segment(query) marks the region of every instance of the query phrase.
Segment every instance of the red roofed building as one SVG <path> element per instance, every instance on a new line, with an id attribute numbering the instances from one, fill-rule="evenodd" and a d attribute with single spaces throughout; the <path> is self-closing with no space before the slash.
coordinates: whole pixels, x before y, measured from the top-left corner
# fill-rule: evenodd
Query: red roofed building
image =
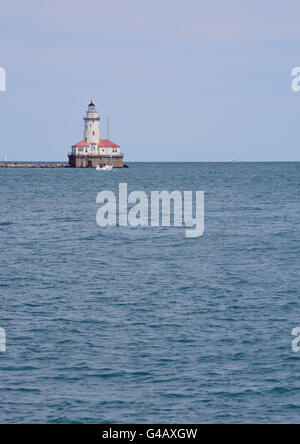
<path id="1" fill-rule="evenodd" d="M 100 139 L 100 118 L 96 110 L 93 102 L 91 102 L 85 117 L 84 118 L 84 139 L 76 144 L 72 146 L 72 151 L 69 155 L 69 166 L 77 168 L 94 168 L 101 165 L 111 165 L 115 168 L 123 168 L 123 159 L 124 155 L 120 152 L 120 146 L 107 139 Z"/>
<path id="2" fill-rule="evenodd" d="M 109 148 L 107 147 L 116 148 L 120 148 L 120 146 L 115 144 L 112 142 L 106 139 L 100 139 L 100 141 L 98 145 L 99 147 L 104 148 Z"/>
<path id="3" fill-rule="evenodd" d="M 90 146 L 85 140 L 81 140 L 83 141 L 76 143 L 78 144 L 73 145 L 72 148 L 85 148 Z M 75 151 L 76 153 L 76 150 Z"/>

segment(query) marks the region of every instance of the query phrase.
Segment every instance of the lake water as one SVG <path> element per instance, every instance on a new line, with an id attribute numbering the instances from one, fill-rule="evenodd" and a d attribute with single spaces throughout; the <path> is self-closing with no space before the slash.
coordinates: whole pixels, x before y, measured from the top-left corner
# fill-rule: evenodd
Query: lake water
<path id="1" fill-rule="evenodd" d="M 0 170 L 0 249 L 1 253 L 0 286 L 1 297 L 0 328 L 6 329 L 6 353 L 0 353 L 0 422 L 11 423 L 183 423 L 300 422 L 300 355 L 292 351 L 292 329 L 300 325 L 300 249 L 299 232 L 300 200 L 300 163 L 162 164 L 130 164 L 130 169 L 99 172 L 94 170 L 58 169 L 4 169 Z M 182 190 L 205 191 L 205 234 L 197 239 L 185 239 L 184 228 L 136 228 L 128 227 L 100 228 L 96 223 L 96 195 L 103 190 L 117 191 L 120 182 L 127 182 L 129 190 Z"/>

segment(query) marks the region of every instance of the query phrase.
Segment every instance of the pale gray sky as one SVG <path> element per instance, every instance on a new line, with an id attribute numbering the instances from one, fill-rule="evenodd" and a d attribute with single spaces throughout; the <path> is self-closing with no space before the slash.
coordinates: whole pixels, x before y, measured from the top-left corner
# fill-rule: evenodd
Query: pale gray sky
<path id="1" fill-rule="evenodd" d="M 105 117 L 109 113 L 111 124 L 111 139 L 120 144 L 128 161 L 228 161 L 234 153 L 239 160 L 300 160 L 300 95 L 291 90 L 291 69 L 300 65 L 299 45 L 300 33 L 299 21 L 300 5 L 296 0 L 283 1 L 191 0 L 182 1 L 174 0 L 88 0 L 84 2 L 76 0 L 0 0 L 0 65 L 7 70 L 7 93 L 0 93 L 0 125 L 1 137 L 0 158 L 7 152 L 9 160 L 66 160 L 71 145 L 82 139 L 83 125 L 82 118 L 91 99 L 95 101 L 102 117 L 102 136 L 106 137 Z"/>

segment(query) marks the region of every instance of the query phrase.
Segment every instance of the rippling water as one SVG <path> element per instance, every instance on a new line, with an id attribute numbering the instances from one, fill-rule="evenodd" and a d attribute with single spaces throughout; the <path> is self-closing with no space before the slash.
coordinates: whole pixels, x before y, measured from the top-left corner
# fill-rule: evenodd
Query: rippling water
<path id="1" fill-rule="evenodd" d="M 300 163 L 242 164 L 171 164 L 131 164 L 129 169 L 105 173 L 92 170 L 0 170 L 0 239 L 1 257 L 0 284 L 1 298 L 0 327 L 7 329 L 7 352 L 0 354 L 0 422 L 99 423 L 181 423 L 300 422 L 300 354 L 291 352 L 292 329 L 300 326 L 299 269 Z M 206 220 L 204 236 L 198 239 L 186 239 L 182 228 L 99 228 L 95 222 L 97 193 L 104 189 L 116 191 L 120 182 L 127 182 L 129 190 L 203 190 L 206 194 Z"/>

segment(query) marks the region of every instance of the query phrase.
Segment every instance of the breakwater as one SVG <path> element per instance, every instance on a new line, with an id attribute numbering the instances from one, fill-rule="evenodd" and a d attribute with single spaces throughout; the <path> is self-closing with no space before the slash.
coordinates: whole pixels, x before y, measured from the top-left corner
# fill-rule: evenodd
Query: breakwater
<path id="1" fill-rule="evenodd" d="M 71 167 L 67 164 L 55 163 L 10 163 L 6 162 L 4 163 L 0 163 L 0 168 L 67 168 Z"/>

